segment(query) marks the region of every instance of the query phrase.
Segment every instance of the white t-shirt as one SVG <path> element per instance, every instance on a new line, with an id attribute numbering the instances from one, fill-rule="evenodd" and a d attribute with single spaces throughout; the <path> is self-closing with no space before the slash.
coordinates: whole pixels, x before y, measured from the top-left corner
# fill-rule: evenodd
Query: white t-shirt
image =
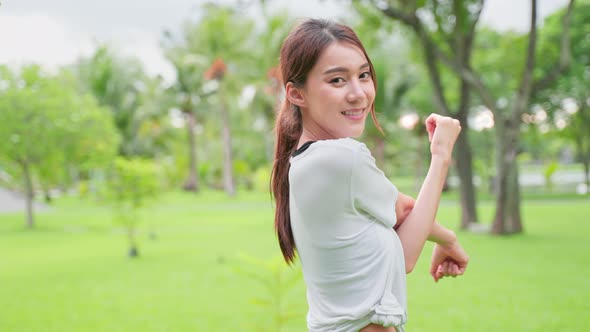
<path id="1" fill-rule="evenodd" d="M 397 234 L 393 229 L 396 222 L 395 205 L 398 193 L 396 188 L 376 165 L 375 160 L 365 145 L 353 139 L 344 138 L 332 140 L 321 140 L 312 144 L 304 151 L 292 157 L 289 173 L 291 226 L 306 285 L 309 310 L 307 317 L 308 330 L 312 332 L 355 332 L 371 323 L 387 326 L 395 326 L 399 332 L 403 332 L 407 316 L 405 265 L 401 243 Z"/>

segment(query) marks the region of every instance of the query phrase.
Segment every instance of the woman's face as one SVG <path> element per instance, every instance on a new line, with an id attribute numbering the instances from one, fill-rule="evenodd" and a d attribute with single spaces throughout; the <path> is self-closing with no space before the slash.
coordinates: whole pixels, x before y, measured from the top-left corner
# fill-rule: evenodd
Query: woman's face
<path id="1" fill-rule="evenodd" d="M 314 139 L 331 139 L 349 137 L 357 137 L 361 135 L 364 129 L 366 118 L 375 97 L 375 90 L 368 61 L 361 50 L 352 44 L 340 42 L 334 42 L 323 51 L 317 62 L 308 75 L 307 80 L 301 92 L 303 101 L 301 107 L 303 119 L 303 127 Z"/>

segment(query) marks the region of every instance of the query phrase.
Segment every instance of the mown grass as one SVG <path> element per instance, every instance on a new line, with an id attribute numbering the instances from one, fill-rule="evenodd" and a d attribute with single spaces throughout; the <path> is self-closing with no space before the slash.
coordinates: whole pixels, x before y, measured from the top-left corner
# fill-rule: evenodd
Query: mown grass
<path id="1" fill-rule="evenodd" d="M 245 263 L 237 258 L 241 252 L 267 261 L 279 254 L 272 227 L 272 207 L 268 194 L 241 193 L 235 198 L 226 198 L 222 193 L 210 192 L 195 196 L 181 193 L 164 194 L 158 204 L 144 210 L 139 235 L 141 257 L 128 259 L 126 237 L 120 226 L 113 222 L 110 210 L 91 200 L 60 198 L 48 211 L 37 214 L 37 227 L 33 230 L 25 230 L 23 214 L 0 214 L 0 331 L 261 331 L 272 315 L 271 309 L 253 305 L 251 299 L 266 292 L 264 286 L 233 269 Z M 525 234 L 504 237 L 458 232 L 461 242 L 472 257 L 466 276 L 434 283 L 427 274 L 431 245 L 427 247 L 414 272 L 408 276 L 409 316 L 408 331 L 582 331 L 590 325 L 590 281 L 590 246 L 587 240 L 590 229 L 590 203 L 587 199 L 525 201 L 523 208 Z M 287 307 L 297 314 L 283 331 L 305 331 L 306 306 L 304 285 L 301 281 L 287 296 Z M 454 200 L 445 200 L 441 206 L 438 220 L 456 230 L 459 210 Z M 490 220 L 494 209 L 489 201 L 479 205 L 481 220 Z M 149 238 L 151 231 L 157 235 L 156 239 Z"/>

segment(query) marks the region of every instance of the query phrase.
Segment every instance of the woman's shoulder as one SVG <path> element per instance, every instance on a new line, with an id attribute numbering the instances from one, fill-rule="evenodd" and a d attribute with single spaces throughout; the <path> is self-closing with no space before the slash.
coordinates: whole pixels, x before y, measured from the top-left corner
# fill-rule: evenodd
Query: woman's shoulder
<path id="1" fill-rule="evenodd" d="M 306 143 L 303 150 L 299 153 L 295 153 L 293 156 L 293 160 L 304 159 L 326 159 L 335 162 L 340 162 L 344 159 L 350 161 L 355 159 L 357 154 L 370 153 L 365 144 L 352 138 L 341 138 L 337 139 L 332 139 L 320 140 Z"/>
<path id="2" fill-rule="evenodd" d="M 334 175 L 349 173 L 354 164 L 357 155 L 364 144 L 351 138 L 342 138 L 338 139 L 320 140 L 314 142 L 303 152 L 291 158 L 291 167 L 301 170 L 312 170 L 315 172 L 322 170 L 322 173 L 326 173 Z"/>
<path id="3" fill-rule="evenodd" d="M 351 151 L 356 151 L 361 148 L 366 148 L 365 144 L 355 139 L 346 137 L 348 138 L 331 139 L 325 140 L 321 140 L 317 141 L 318 147 L 332 148 L 341 149 L 347 149 Z"/>
<path id="4" fill-rule="evenodd" d="M 337 139 L 327 139 L 307 142 L 292 155 L 292 160 L 309 159 L 328 159 L 334 161 L 340 161 L 343 159 L 351 159 L 359 151 L 366 148 L 365 144 L 354 139 L 350 138 L 341 138 Z"/>
<path id="5" fill-rule="evenodd" d="M 291 167 L 307 169 L 309 168 L 320 169 L 329 173 L 333 172 L 334 175 L 342 173 L 348 173 L 360 162 L 357 160 L 364 160 L 364 155 L 371 155 L 364 143 L 351 138 L 341 138 L 339 139 L 319 140 L 308 146 L 305 151 L 291 158 Z"/>
<path id="6" fill-rule="evenodd" d="M 346 158 L 354 161 L 353 164 L 357 164 L 361 161 L 372 160 L 374 163 L 374 158 L 371 152 L 365 143 L 352 138 L 342 138 L 340 139 L 317 141 L 321 143 L 318 150 L 323 152 L 327 158 L 337 157 L 337 159 Z M 334 155 L 328 152 L 333 151 L 339 156 L 334 156 Z M 324 149 L 320 149 L 323 145 Z M 342 152 L 346 151 L 346 153 Z"/>

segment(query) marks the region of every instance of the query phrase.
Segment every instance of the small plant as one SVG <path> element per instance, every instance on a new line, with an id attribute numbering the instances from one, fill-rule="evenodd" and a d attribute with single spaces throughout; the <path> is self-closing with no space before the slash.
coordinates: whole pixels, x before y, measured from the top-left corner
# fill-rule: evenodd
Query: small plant
<path id="1" fill-rule="evenodd" d="M 115 221 L 123 225 L 126 231 L 129 244 L 129 257 L 135 257 L 139 256 L 138 247 L 136 237 L 137 226 L 140 221 L 140 209 L 150 200 L 154 199 L 157 195 L 160 188 L 156 165 L 151 161 L 139 159 L 126 159 L 118 157 L 115 161 L 114 165 L 109 174 L 107 185 L 107 198 L 112 204 Z"/>
<path id="2" fill-rule="evenodd" d="M 546 188 L 551 192 L 553 188 L 553 182 L 552 178 L 558 167 L 558 163 L 554 161 L 552 161 L 546 165 L 543 170 Z"/>
<path id="3" fill-rule="evenodd" d="M 250 302 L 259 308 L 261 313 L 266 317 L 271 316 L 271 321 L 256 322 L 252 328 L 256 331 L 281 332 L 293 318 L 303 314 L 289 308 L 289 302 L 290 294 L 302 280 L 302 275 L 300 269 L 293 268 L 286 265 L 282 257 L 277 255 L 267 260 L 264 260 L 240 253 L 238 256 L 239 265 L 234 266 L 234 271 L 238 274 L 260 284 L 265 291 L 252 298 Z"/>

